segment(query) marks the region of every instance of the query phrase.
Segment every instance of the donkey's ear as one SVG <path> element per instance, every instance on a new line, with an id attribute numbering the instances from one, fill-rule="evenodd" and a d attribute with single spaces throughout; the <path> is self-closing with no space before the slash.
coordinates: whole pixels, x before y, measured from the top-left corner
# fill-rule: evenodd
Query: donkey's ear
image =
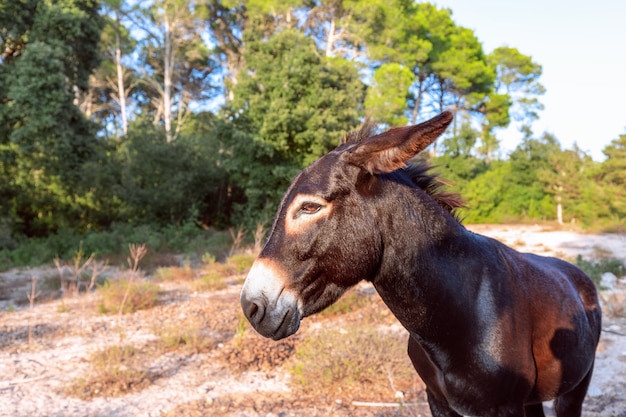
<path id="1" fill-rule="evenodd" d="M 409 160 L 433 142 L 444 132 L 453 119 L 453 114 L 447 110 L 435 117 L 418 125 L 393 128 L 380 134 L 367 138 L 354 147 L 347 150 L 342 156 L 347 163 L 358 166 L 372 174 L 388 173 L 405 167 Z"/>

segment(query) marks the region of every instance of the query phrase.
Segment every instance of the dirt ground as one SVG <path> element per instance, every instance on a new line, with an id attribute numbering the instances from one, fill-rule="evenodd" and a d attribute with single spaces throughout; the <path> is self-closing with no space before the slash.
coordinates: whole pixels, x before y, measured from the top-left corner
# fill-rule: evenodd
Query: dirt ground
<path id="1" fill-rule="evenodd" d="M 24 296 L 33 274 L 43 280 L 54 276 L 54 268 L 44 268 L 0 272 L 0 416 L 120 416 L 165 416 L 300 417 L 333 416 L 337 417 L 430 416 L 421 382 L 416 376 L 410 381 L 398 381 L 360 391 L 344 387 L 336 387 L 330 391 L 311 390 L 293 385 L 287 365 L 296 345 L 321 328 L 342 330 L 359 326 L 360 321 L 376 317 L 380 326 L 400 335 L 403 331 L 371 288 L 364 284 L 356 288 L 372 302 L 356 311 L 340 315 L 318 316 L 306 319 L 297 335 L 279 343 L 261 338 L 242 323 L 238 298 L 240 285 L 236 279 L 225 289 L 213 292 L 196 292 L 183 282 L 161 283 L 162 291 L 156 307 L 126 315 L 102 314 L 96 309 L 98 293 L 51 300 L 38 300 L 31 309 L 28 303 L 16 303 L 16 299 Z M 570 259 L 581 253 L 586 259 L 604 256 L 626 259 L 626 235 L 591 235 L 537 226 L 481 226 L 470 227 L 473 231 L 495 237 L 520 250 Z M 626 316 L 605 316 L 601 343 L 598 350 L 594 375 L 582 415 L 593 417 L 626 417 Z M 81 383 L 93 367 L 94 352 L 113 345 L 130 345 L 138 347 L 137 354 L 144 361 L 145 377 L 122 393 L 108 390 L 102 382 Z M 165 350 L 158 340 L 164 329 L 185 327 L 200 329 L 203 342 Z M 624 300 L 626 284 L 618 282 L 614 291 Z M 547 414 L 552 416 L 546 403 Z"/>

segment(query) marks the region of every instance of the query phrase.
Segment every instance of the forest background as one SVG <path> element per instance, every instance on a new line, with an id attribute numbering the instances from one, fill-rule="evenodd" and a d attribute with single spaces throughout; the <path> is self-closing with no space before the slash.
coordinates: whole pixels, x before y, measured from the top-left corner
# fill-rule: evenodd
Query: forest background
<path id="1" fill-rule="evenodd" d="M 555 135 L 531 131 L 531 122 L 541 116 L 541 64 L 509 45 L 486 51 L 474 31 L 456 24 L 451 10 L 408 0 L 101 0 L 0 0 L 0 268 L 47 261 L 56 256 L 69 257 L 79 247 L 88 253 L 117 253 L 133 242 L 146 243 L 155 250 L 188 248 L 208 231 L 235 227 L 257 232 L 268 227 L 283 192 L 298 171 L 337 145 L 344 133 L 356 129 L 366 118 L 380 129 L 421 122 L 447 108 L 457 114 L 453 125 L 425 156 L 464 198 L 467 208 L 460 214 L 466 223 L 550 221 L 573 224 L 598 231 L 626 230 L 626 133 L 602 149 L 606 159 L 598 163 L 579 148 L 563 149 Z M 499 132 L 514 122 L 520 126 L 519 145 L 506 156 L 499 151 Z"/>

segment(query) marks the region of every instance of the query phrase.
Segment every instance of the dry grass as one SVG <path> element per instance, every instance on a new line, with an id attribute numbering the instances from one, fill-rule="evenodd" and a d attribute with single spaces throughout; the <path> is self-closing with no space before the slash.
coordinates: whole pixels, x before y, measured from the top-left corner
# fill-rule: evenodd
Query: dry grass
<path id="1" fill-rule="evenodd" d="M 195 291 L 215 291 L 223 289 L 227 287 L 227 284 L 224 276 L 218 272 L 209 272 L 203 274 L 192 282 L 192 289 Z"/>
<path id="2" fill-rule="evenodd" d="M 344 314 L 354 311 L 371 303 L 371 297 L 356 289 L 351 289 L 336 302 L 324 310 L 319 314 L 322 316 L 332 316 Z"/>
<path id="3" fill-rule="evenodd" d="M 297 390 L 309 393 L 314 392 L 363 400 L 385 401 L 394 400 L 397 391 L 411 391 L 419 380 L 411 364 L 406 352 L 407 334 L 383 334 L 371 327 L 362 327 L 348 330 L 334 328 L 320 331 L 314 335 L 310 335 L 298 345 L 291 363 L 292 383 Z"/>
<path id="4" fill-rule="evenodd" d="M 215 347 L 216 341 L 207 332 L 202 324 L 194 321 L 185 325 L 181 325 L 177 323 L 169 323 L 162 327 L 155 329 L 155 333 L 159 338 L 159 345 L 161 349 L 165 351 L 182 350 L 183 352 L 198 353 L 210 351 Z"/>
<path id="5" fill-rule="evenodd" d="M 88 399 L 97 396 L 113 396 L 122 395 L 128 392 L 142 390 L 151 384 L 152 380 L 159 376 L 150 374 L 143 365 L 147 355 L 139 349 L 128 345 L 121 346 L 114 345 L 93 353 L 89 359 L 91 365 L 88 372 L 74 380 L 72 384 L 65 389 L 67 393 L 83 399 Z"/>
<path id="6" fill-rule="evenodd" d="M 220 354 L 218 358 L 228 365 L 232 370 L 237 372 L 254 371 L 268 371 L 281 366 L 295 354 L 299 336 L 294 336 L 278 341 L 274 341 L 263 337 L 255 333 L 251 332 L 242 337 L 234 339 L 220 350 Z"/>
<path id="7" fill-rule="evenodd" d="M 256 257 L 253 255 L 241 253 L 230 256 L 226 261 L 226 265 L 230 267 L 235 274 L 246 274 L 250 269 Z"/>
<path id="8" fill-rule="evenodd" d="M 158 295 L 160 291 L 159 286 L 144 279 L 133 279 L 126 277 L 108 281 L 98 289 L 101 297 L 100 311 L 104 313 L 132 313 L 139 310 L 148 309 L 156 305 Z"/>
<path id="9" fill-rule="evenodd" d="M 160 282 L 176 282 L 191 281 L 196 277 L 197 271 L 193 269 L 188 265 L 181 267 L 162 267 L 157 269 L 154 274 L 155 279 Z"/>
<path id="10" fill-rule="evenodd" d="M 216 291 L 226 288 L 229 280 L 233 281 L 234 276 L 234 284 L 238 285 L 242 283 L 255 258 L 253 255 L 245 254 L 236 254 L 226 259 L 224 263 L 217 262 L 212 258 L 208 257 L 204 259 L 204 262 L 197 278 L 192 281 L 192 288 L 197 291 Z"/>

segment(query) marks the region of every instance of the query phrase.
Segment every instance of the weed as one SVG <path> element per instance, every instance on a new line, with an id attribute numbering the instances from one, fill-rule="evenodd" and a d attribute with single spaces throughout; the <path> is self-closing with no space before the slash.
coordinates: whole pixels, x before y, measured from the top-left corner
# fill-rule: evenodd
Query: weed
<path id="1" fill-rule="evenodd" d="M 175 350 L 180 348 L 193 351 L 195 353 L 205 352 L 214 348 L 215 341 L 205 333 L 202 325 L 195 322 L 183 327 L 179 324 L 168 324 L 155 332 L 159 337 L 160 346 L 165 350 Z"/>
<path id="2" fill-rule="evenodd" d="M 517 248 L 521 248 L 525 246 L 526 244 L 526 242 L 520 238 L 517 238 L 513 243 L 513 247 Z"/>
<path id="3" fill-rule="evenodd" d="M 231 256 L 226 260 L 226 264 L 234 269 L 234 273 L 241 274 L 247 273 L 250 269 L 255 259 L 255 256 L 246 254 L 236 254 Z"/>
<path id="4" fill-rule="evenodd" d="M 65 304 L 65 300 L 63 299 L 62 299 L 60 304 L 58 305 L 57 310 L 58 313 L 66 313 L 70 311 L 69 307 Z"/>
<path id="5" fill-rule="evenodd" d="M 182 267 L 174 267 L 158 268 L 154 274 L 156 279 L 163 282 L 170 281 L 190 281 L 195 277 L 196 273 L 189 265 L 186 265 Z"/>
<path id="6" fill-rule="evenodd" d="M 115 312 L 126 313 L 131 313 L 140 310 L 148 309 L 156 305 L 157 298 L 160 291 L 159 286 L 144 279 L 136 280 L 127 277 L 123 277 L 115 280 L 110 280 L 100 287 L 99 292 L 102 300 L 99 306 L 99 311 L 105 313 Z"/>
<path id="7" fill-rule="evenodd" d="M 106 262 L 99 262 L 95 260 L 95 252 L 88 256 L 86 256 L 83 250 L 83 244 L 81 240 L 78 250 L 74 254 L 71 262 L 65 262 L 55 256 L 54 262 L 59 274 L 60 286 L 63 296 L 68 294 L 77 295 L 81 292 L 81 286 L 86 293 L 90 292 L 95 286 L 99 277 L 106 271 L 107 267 Z"/>
<path id="8" fill-rule="evenodd" d="M 241 314 L 240 314 L 233 338 L 233 342 L 236 348 L 240 349 L 243 344 L 243 340 L 246 333 L 246 329 L 248 328 L 248 322 L 246 318 Z"/>
<path id="9" fill-rule="evenodd" d="M 240 248 L 245 238 L 246 233 L 243 227 L 238 227 L 240 228 L 235 229 L 231 227 L 229 230 L 230 235 L 232 240 L 232 244 L 228 254 L 229 257 L 235 254 Z"/>
<path id="10" fill-rule="evenodd" d="M 215 291 L 226 288 L 226 283 L 224 279 L 224 275 L 218 271 L 211 271 L 201 275 L 200 277 L 192 281 L 192 287 L 194 291 Z"/>
<path id="11" fill-rule="evenodd" d="M 308 392 L 315 391 L 332 393 L 338 390 L 350 390 L 356 393 L 373 393 L 379 387 L 386 387 L 391 377 L 396 381 L 398 388 L 403 389 L 410 385 L 415 375 L 406 353 L 406 335 L 382 334 L 371 326 L 348 330 L 323 330 L 314 336 L 306 339 L 297 348 L 290 369 L 294 386 Z M 395 392 L 387 393 L 393 396 Z"/>
<path id="12" fill-rule="evenodd" d="M 279 341 L 275 341 L 263 337 L 253 332 L 249 332 L 242 328 L 238 327 L 239 335 L 235 335 L 235 337 L 219 351 L 219 356 L 232 369 L 238 372 L 253 371 L 265 371 L 276 368 L 282 365 L 293 356 L 299 339 L 297 335 Z M 245 326 L 245 322 L 240 321 L 239 323 Z"/>
<path id="13" fill-rule="evenodd" d="M 321 312 L 320 315 L 325 316 L 341 315 L 357 309 L 371 303 L 367 295 L 357 290 L 352 290 L 345 294 L 336 302 Z"/>
<path id="14" fill-rule="evenodd" d="M 91 367 L 88 373 L 76 379 L 67 391 L 83 399 L 87 399 L 96 396 L 110 396 L 119 395 L 142 388 L 150 384 L 151 375 L 142 367 L 143 358 L 139 349 L 128 345 L 122 346 L 114 345 L 98 351 L 91 355 L 89 359 Z"/>
<path id="15" fill-rule="evenodd" d="M 204 264 L 214 264 L 216 261 L 216 257 L 212 254 L 208 252 L 207 252 L 203 254 L 201 258 L 201 262 Z"/>
<path id="16" fill-rule="evenodd" d="M 27 293 L 27 297 L 29 301 L 29 304 L 31 313 L 28 320 L 28 344 L 31 345 L 32 343 L 33 334 L 32 315 L 32 310 L 33 310 L 36 298 L 42 293 L 36 290 L 37 282 L 37 277 L 33 276 L 31 278 L 31 289 L 29 293 Z"/>
<path id="17" fill-rule="evenodd" d="M 254 253 L 258 255 L 262 249 L 266 235 L 268 230 L 263 223 L 257 223 L 256 229 L 253 233 L 254 241 Z"/>
<path id="18" fill-rule="evenodd" d="M 133 287 L 133 282 L 136 277 L 140 275 L 139 267 L 139 263 L 146 254 L 147 252 L 146 244 L 129 244 L 129 249 L 130 255 L 127 260 L 130 270 L 127 280 L 127 283 L 123 297 L 120 304 L 118 314 L 121 315 L 125 310 L 125 305 Z M 133 301 L 138 301 L 138 304 L 133 303 L 133 305 L 137 305 L 141 306 L 147 302 L 150 307 L 156 302 L 156 298 L 158 294 L 158 288 L 153 297 L 151 296 L 152 291 L 144 285 L 144 287 L 147 291 L 134 292 L 133 294 L 137 296 Z M 143 297 L 144 293 L 149 297 Z M 131 306 L 131 311 L 135 311 L 132 308 Z"/>

